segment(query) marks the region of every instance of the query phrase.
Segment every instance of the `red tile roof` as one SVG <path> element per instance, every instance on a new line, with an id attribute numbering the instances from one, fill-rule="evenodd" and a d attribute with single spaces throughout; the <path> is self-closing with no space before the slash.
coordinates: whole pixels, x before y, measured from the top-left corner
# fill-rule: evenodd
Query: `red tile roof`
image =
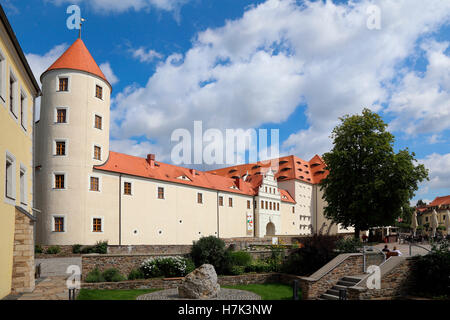
<path id="1" fill-rule="evenodd" d="M 82 40 L 78 38 L 45 72 L 41 75 L 41 79 L 44 74 L 50 70 L 63 69 L 81 70 L 90 73 L 99 77 L 106 81 L 109 85 L 109 83 L 105 76 L 95 61 L 87 48 Z"/>
<path id="2" fill-rule="evenodd" d="M 427 206 L 429 207 L 433 207 L 443 205 L 450 205 L 450 195 L 447 196 L 437 197 Z"/>
<path id="3" fill-rule="evenodd" d="M 256 180 L 249 182 L 206 172 L 199 171 L 160 162 L 156 160 L 153 168 L 150 164 L 147 159 L 110 151 L 108 161 L 102 165 L 94 166 L 94 169 L 99 170 L 118 173 L 158 180 L 216 190 L 233 193 L 253 196 L 257 194 L 257 189 L 259 185 Z M 287 191 L 280 189 L 282 201 L 286 202 L 295 203 L 295 201 Z M 182 176 L 186 177 L 190 180 L 183 180 L 178 178 Z"/>
<path id="4" fill-rule="evenodd" d="M 263 174 L 269 170 L 270 166 L 273 170 L 278 181 L 284 181 L 293 179 L 297 179 L 308 183 L 315 184 L 319 183 L 324 178 L 327 176 L 328 172 L 325 168 L 325 164 L 321 157 L 317 155 L 312 158 L 309 162 L 292 155 L 275 159 L 269 162 L 260 162 L 240 165 L 208 171 L 211 173 L 227 177 L 242 177 L 248 172 L 249 176 L 247 181 L 251 181 L 255 179 L 259 181 L 260 174 Z M 275 164 L 271 166 L 272 162 Z M 278 163 L 278 169 L 276 167 Z"/>

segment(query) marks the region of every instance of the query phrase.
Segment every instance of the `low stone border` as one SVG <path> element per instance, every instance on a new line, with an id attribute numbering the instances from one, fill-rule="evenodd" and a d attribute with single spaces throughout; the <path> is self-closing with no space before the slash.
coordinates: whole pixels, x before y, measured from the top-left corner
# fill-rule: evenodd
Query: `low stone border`
<path id="1" fill-rule="evenodd" d="M 210 299 L 204 299 L 207 300 L 261 300 L 260 296 L 252 292 L 241 290 L 221 288 L 217 297 Z M 182 298 L 178 297 L 178 290 L 175 288 L 169 289 L 150 293 L 138 296 L 136 300 L 190 300 L 197 301 L 200 299 L 190 299 Z"/>

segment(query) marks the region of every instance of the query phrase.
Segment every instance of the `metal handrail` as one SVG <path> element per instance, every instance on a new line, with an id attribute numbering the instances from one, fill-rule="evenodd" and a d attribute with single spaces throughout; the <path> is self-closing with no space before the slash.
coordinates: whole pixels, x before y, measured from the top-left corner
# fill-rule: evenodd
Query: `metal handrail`
<path id="1" fill-rule="evenodd" d="M 409 246 L 409 256 L 412 256 L 412 248 L 413 246 L 421 248 L 427 251 L 427 252 L 431 252 L 431 250 L 422 246 L 418 245 L 407 240 L 406 241 L 408 242 Z"/>

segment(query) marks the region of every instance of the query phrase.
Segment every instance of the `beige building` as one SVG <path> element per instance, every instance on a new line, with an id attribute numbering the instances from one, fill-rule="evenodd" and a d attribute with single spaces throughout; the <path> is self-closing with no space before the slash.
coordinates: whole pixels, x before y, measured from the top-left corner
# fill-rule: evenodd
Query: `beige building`
<path id="1" fill-rule="evenodd" d="M 323 204 L 317 184 L 326 174 L 322 159 L 317 156 L 308 162 L 293 156 L 272 160 L 271 164 L 256 163 L 204 172 L 159 162 L 152 153 L 145 158 L 109 151 L 110 100 L 111 86 L 86 48 L 82 40 L 78 39 L 41 77 L 43 94 L 40 120 L 37 124 L 36 183 L 40 191 L 36 201 L 42 212 L 38 219 L 38 242 L 42 244 L 70 245 L 75 244 L 92 244 L 106 239 L 110 245 L 167 244 L 189 244 L 203 236 L 213 235 L 223 238 L 310 234 L 316 232 L 338 232 L 338 228 L 323 218 Z"/>
<path id="2" fill-rule="evenodd" d="M 39 95 L 40 90 L 16 37 L 1 6 L 0 7 L 0 160 L 1 165 L 0 174 L 0 275 L 0 299 L 11 293 L 19 293 L 32 291 L 34 287 L 34 261 L 33 224 L 35 219 L 33 215 L 33 140 L 34 108 L 35 98 Z"/>

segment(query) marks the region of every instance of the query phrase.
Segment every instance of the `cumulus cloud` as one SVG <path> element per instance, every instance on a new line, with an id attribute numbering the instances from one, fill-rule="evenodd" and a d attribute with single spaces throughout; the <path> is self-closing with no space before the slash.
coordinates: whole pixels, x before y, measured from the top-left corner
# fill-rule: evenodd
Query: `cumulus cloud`
<path id="1" fill-rule="evenodd" d="M 163 55 L 151 49 L 147 50 L 146 50 L 142 47 L 141 47 L 137 49 L 130 49 L 130 53 L 131 52 L 133 57 L 137 59 L 141 62 L 151 62 L 158 59 L 162 59 Z"/>
<path id="2" fill-rule="evenodd" d="M 425 167 L 429 169 L 429 174 L 430 180 L 423 185 L 428 188 L 427 191 L 431 190 L 442 189 L 446 189 L 450 190 L 450 153 L 444 154 L 433 153 L 433 154 L 427 156 L 423 159 L 418 161 L 426 166 Z"/>
<path id="3" fill-rule="evenodd" d="M 117 76 L 114 73 L 109 62 L 104 62 L 106 63 L 103 63 L 99 66 L 106 78 L 110 83 L 112 85 L 116 84 L 119 80 Z"/>
<path id="4" fill-rule="evenodd" d="M 68 48 L 68 44 L 64 43 L 64 44 L 57 45 L 49 51 L 42 55 L 31 53 L 25 55 L 36 79 L 40 82 L 40 77 L 44 71 L 46 71 L 64 52 Z"/>
<path id="5" fill-rule="evenodd" d="M 418 41 L 422 41 L 450 19 L 450 2 L 436 0 L 424 2 L 420 0 L 378 1 L 382 19 L 381 30 L 370 30 L 367 26 L 367 8 L 373 3 L 369 0 L 346 4 L 335 4 L 330 1 L 302 2 L 283 0 L 269 0 L 247 10 L 240 19 L 227 21 L 221 28 L 210 28 L 198 33 L 190 49 L 184 54 L 174 53 L 161 62 L 144 87 L 132 85 L 116 96 L 113 117 L 116 123 L 112 133 L 127 138 L 145 135 L 148 139 L 163 140 L 176 128 L 192 128 L 193 120 L 203 120 L 204 127 L 225 128 L 252 128 L 268 123 L 282 124 L 300 105 L 304 110 L 307 120 L 307 128 L 293 133 L 283 144 L 283 153 L 292 153 L 305 158 L 327 151 L 331 145 L 329 134 L 343 114 L 360 112 L 364 106 L 381 112 L 383 103 L 389 103 L 392 95 L 395 102 L 400 100 L 393 94 L 397 89 L 396 77 L 409 74 L 410 70 L 399 72 L 406 59 L 416 54 Z M 394 106 L 388 111 L 394 114 L 393 124 L 402 120 L 404 113 Z M 431 46 L 430 52 L 439 52 L 439 47 Z M 433 76 L 436 81 L 443 81 L 445 77 Z M 445 112 L 443 107 L 439 113 L 442 117 Z M 407 85 L 399 85 L 403 92 Z M 164 142 L 165 149 L 171 147 Z"/>

